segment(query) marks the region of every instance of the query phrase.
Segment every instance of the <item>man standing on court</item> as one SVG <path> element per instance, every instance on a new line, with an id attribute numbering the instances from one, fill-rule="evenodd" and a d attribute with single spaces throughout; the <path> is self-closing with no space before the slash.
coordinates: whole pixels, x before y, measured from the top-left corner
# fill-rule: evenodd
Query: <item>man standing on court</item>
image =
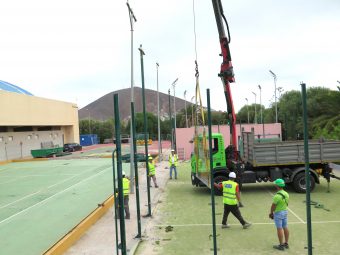
<path id="1" fill-rule="evenodd" d="M 240 201 L 240 197 L 239 186 L 237 182 L 235 182 L 236 176 L 235 172 L 230 172 L 229 175 L 229 180 L 218 184 L 214 183 L 215 187 L 221 190 L 222 189 L 223 190 L 223 194 L 224 212 L 222 222 L 222 228 L 228 228 L 230 227 L 227 223 L 228 216 L 230 212 L 237 218 L 242 225 L 244 229 L 250 228 L 251 224 L 252 223 L 247 223 L 243 218 L 239 209 L 238 204 Z"/>
<path id="2" fill-rule="evenodd" d="M 159 188 L 158 187 L 155 174 L 156 174 L 156 172 L 155 165 L 154 165 L 152 156 L 149 156 L 148 158 L 149 162 L 148 160 L 149 174 L 149 182 L 150 182 L 150 178 L 152 178 L 153 182 L 154 182 L 155 188 Z M 150 187 L 152 187 L 151 184 L 152 183 L 150 183 Z"/>
<path id="3" fill-rule="evenodd" d="M 173 169 L 175 173 L 175 179 L 177 179 L 177 167 L 178 157 L 176 153 L 175 155 L 175 150 L 173 149 L 172 148 L 171 153 L 169 157 L 170 174 L 170 179 L 172 179 L 172 173 Z"/>
<path id="4" fill-rule="evenodd" d="M 130 219 L 129 202 L 129 197 L 130 185 L 130 181 L 126 176 L 124 171 L 122 172 L 123 180 L 123 187 L 124 205 L 125 215 L 126 213 L 125 219 Z"/>
<path id="5" fill-rule="evenodd" d="M 287 209 L 289 200 L 289 195 L 285 190 L 284 192 L 283 187 L 285 187 L 285 183 L 283 179 L 277 179 L 274 181 L 275 187 L 276 185 L 277 192 L 274 196 L 272 205 L 271 205 L 269 217 L 274 220 L 277 230 L 277 234 L 279 241 L 279 245 L 274 245 L 273 248 L 276 249 L 281 250 L 288 249 L 289 247 L 288 243 L 289 237 L 289 232 L 287 224 L 288 223 L 288 219 L 287 217 L 288 213 Z"/>

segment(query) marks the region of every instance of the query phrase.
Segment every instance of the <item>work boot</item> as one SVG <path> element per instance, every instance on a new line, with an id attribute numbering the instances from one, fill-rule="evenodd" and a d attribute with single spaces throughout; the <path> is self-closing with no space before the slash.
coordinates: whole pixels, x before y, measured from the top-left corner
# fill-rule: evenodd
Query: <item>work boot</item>
<path id="1" fill-rule="evenodd" d="M 158 188 L 160 186 L 156 185 L 155 188 Z"/>
<path id="2" fill-rule="evenodd" d="M 225 228 L 229 228 L 231 227 L 227 224 L 222 224 L 221 228 L 223 229 Z"/>
<path id="3" fill-rule="evenodd" d="M 126 219 L 130 219 L 130 215 L 128 215 L 124 218 Z"/>
<path id="4" fill-rule="evenodd" d="M 284 244 L 280 244 L 278 245 L 274 245 L 273 248 L 279 250 L 283 251 L 285 248 Z"/>
<path id="5" fill-rule="evenodd" d="M 252 224 L 250 223 L 246 223 L 243 225 L 243 229 L 245 229 L 249 228 Z"/>
<path id="6" fill-rule="evenodd" d="M 284 248 L 289 249 L 289 247 L 288 243 L 285 243 L 283 244 Z"/>

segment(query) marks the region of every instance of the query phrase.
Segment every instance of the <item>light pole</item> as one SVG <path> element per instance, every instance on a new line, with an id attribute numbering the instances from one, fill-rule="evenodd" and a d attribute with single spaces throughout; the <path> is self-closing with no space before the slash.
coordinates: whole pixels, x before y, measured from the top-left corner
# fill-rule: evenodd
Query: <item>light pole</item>
<path id="1" fill-rule="evenodd" d="M 192 96 L 191 100 L 192 108 L 192 112 L 191 110 L 192 116 L 192 121 L 191 125 L 192 127 L 195 123 L 194 122 L 194 112 L 193 108 L 194 110 L 194 105 L 193 101 L 195 98 L 195 96 Z"/>
<path id="2" fill-rule="evenodd" d="M 257 124 L 257 119 L 256 106 L 256 93 L 255 92 L 251 92 L 254 94 L 255 98 L 255 111 L 254 124 Z"/>
<path id="3" fill-rule="evenodd" d="M 184 93 L 185 106 L 185 110 L 186 124 L 186 128 L 188 128 L 188 124 L 187 113 L 186 100 L 186 96 L 187 90 L 185 90 Z"/>
<path id="4" fill-rule="evenodd" d="M 262 101 L 262 89 L 260 85 L 258 85 L 260 92 L 260 108 L 261 112 L 260 110 L 261 115 L 261 119 L 262 127 L 263 134 L 262 134 L 264 139 L 265 135 L 264 124 L 263 118 Z"/>
<path id="5" fill-rule="evenodd" d="M 169 116 L 170 120 L 171 136 L 171 149 L 173 149 L 174 140 L 173 139 L 173 124 L 171 112 L 171 102 L 170 89 L 168 89 L 168 93 L 169 105 Z"/>
<path id="6" fill-rule="evenodd" d="M 247 113 L 248 125 L 249 123 L 249 111 L 248 102 L 248 98 L 245 98 L 245 99 L 247 102 Z"/>
<path id="7" fill-rule="evenodd" d="M 127 0 L 127 5 L 129 14 L 131 37 L 131 103 L 135 102 L 134 101 L 134 87 L 133 58 L 133 40 L 134 22 L 137 22 L 136 18 Z M 133 141 L 134 137 L 133 137 L 132 116 L 132 112 L 130 111 L 130 161 L 130 178 L 131 182 L 130 189 L 130 193 L 134 194 L 134 160 L 133 145 Z"/>
<path id="8" fill-rule="evenodd" d="M 175 94 L 175 86 L 178 80 L 178 78 L 176 78 L 176 80 L 171 84 L 173 88 L 174 94 L 174 147 L 175 151 L 177 150 L 176 141 L 177 143 L 176 138 L 176 109 L 175 100 L 176 102 L 175 97 L 176 99 Z"/>
<path id="9" fill-rule="evenodd" d="M 157 75 L 157 105 L 158 123 L 158 153 L 159 157 L 158 158 L 160 163 L 162 160 L 162 152 L 161 143 L 160 126 L 160 105 L 159 90 L 158 73 L 159 63 L 156 63 Z"/>
<path id="10" fill-rule="evenodd" d="M 276 89 L 276 85 L 277 77 L 275 73 L 270 70 L 269 71 L 272 75 L 274 79 L 274 87 L 275 85 L 274 89 L 275 105 L 276 121 L 275 123 L 278 123 L 278 117 L 277 104 Z"/>

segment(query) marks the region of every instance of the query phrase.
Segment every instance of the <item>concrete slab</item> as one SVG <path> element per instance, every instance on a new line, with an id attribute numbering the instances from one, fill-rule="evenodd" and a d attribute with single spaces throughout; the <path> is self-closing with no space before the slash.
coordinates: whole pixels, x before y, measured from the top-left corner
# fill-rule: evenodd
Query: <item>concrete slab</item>
<path id="1" fill-rule="evenodd" d="M 114 212 L 114 208 L 111 208 L 103 217 L 82 236 L 83 237 L 64 254 L 68 255 L 83 254 L 90 255 L 99 254 L 103 255 L 116 253 L 115 235 Z M 169 176 L 168 161 L 163 161 L 156 164 L 156 175 L 159 188 L 151 188 L 151 199 L 152 215 L 154 213 L 159 203 L 161 203 L 160 198 L 164 192 Z M 140 240 L 135 238 L 138 232 L 137 226 L 136 198 L 135 194 L 130 194 L 130 200 L 129 204 L 130 208 L 131 219 L 125 221 L 126 227 L 126 234 L 127 249 L 132 252 Z M 140 204 L 141 215 L 146 215 L 148 211 L 147 202 L 146 173 L 145 167 L 139 169 Z M 149 224 L 153 221 L 153 217 L 147 218 L 142 217 L 142 235 Z M 152 186 L 154 186 L 152 182 L 151 180 Z"/>

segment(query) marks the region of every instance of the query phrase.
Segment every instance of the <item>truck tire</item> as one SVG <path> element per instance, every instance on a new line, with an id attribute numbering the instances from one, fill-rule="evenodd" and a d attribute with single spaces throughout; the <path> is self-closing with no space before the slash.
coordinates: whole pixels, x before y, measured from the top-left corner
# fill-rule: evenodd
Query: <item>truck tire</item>
<path id="1" fill-rule="evenodd" d="M 223 182 L 223 181 L 227 181 L 228 179 L 227 177 L 222 175 L 217 175 L 219 176 L 215 176 L 214 179 L 214 183 L 218 183 L 216 184 Z M 215 194 L 217 196 L 222 196 L 223 193 L 222 190 L 220 190 L 216 188 L 214 188 Z"/>
<path id="2" fill-rule="evenodd" d="M 294 177 L 293 184 L 295 191 L 299 193 L 305 193 L 306 191 L 306 186 L 305 173 L 303 172 L 301 172 Z M 314 189 L 315 185 L 315 179 L 313 175 L 310 175 L 310 191 L 312 191 Z"/>

